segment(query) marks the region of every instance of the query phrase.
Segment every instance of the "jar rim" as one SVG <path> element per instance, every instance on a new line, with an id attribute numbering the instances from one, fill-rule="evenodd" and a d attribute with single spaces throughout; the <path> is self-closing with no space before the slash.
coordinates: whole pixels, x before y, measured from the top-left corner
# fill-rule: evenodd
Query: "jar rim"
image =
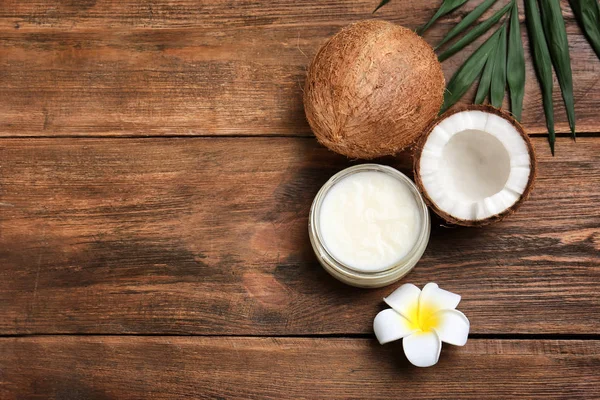
<path id="1" fill-rule="evenodd" d="M 396 281 L 408 273 L 420 259 L 428 243 L 430 232 L 429 211 L 422 196 L 414 182 L 404 174 L 393 167 L 371 163 L 366 163 L 349 167 L 333 175 L 321 188 L 315 197 L 310 210 L 309 221 L 309 234 L 312 246 L 320 262 L 327 271 L 336 278 L 354 286 L 365 287 L 381 287 Z M 402 258 L 384 269 L 376 271 L 360 271 L 350 267 L 333 256 L 327 248 L 321 234 L 320 225 L 320 210 L 324 199 L 333 186 L 344 178 L 357 173 L 368 171 L 385 173 L 406 185 L 414 196 L 420 212 L 421 222 L 419 236 L 410 251 Z"/>

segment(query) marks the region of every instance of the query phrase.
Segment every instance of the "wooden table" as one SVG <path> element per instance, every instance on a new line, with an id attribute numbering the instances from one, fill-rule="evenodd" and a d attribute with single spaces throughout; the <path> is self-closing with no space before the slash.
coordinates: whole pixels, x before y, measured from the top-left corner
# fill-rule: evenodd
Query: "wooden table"
<path id="1" fill-rule="evenodd" d="M 540 161 L 536 190 L 518 213 L 501 224 L 481 229 L 450 228 L 434 218 L 431 241 L 422 261 L 403 281 L 421 286 L 430 281 L 464 296 L 460 308 L 471 320 L 471 338 L 464 348 L 445 346 L 438 366 L 417 370 L 406 361 L 400 344 L 378 345 L 372 334 L 372 319 L 384 306 L 381 299 L 397 286 L 365 291 L 346 286 L 329 277 L 315 260 L 307 236 L 307 216 L 314 194 L 331 175 L 353 163 L 317 145 L 305 121 L 301 97 L 307 63 L 325 40 L 349 22 L 369 18 L 377 0 L 287 1 L 0 0 L 0 399 L 331 398 L 600 398 L 600 135 L 600 63 L 581 34 L 568 7 L 563 3 L 571 48 L 579 140 L 568 139 L 566 119 L 556 84 L 557 156 L 550 157 L 538 86 L 528 57 L 524 123 L 531 135 Z M 393 0 L 375 16 L 414 28 L 429 18 L 439 1 Z M 477 1 L 436 24 L 424 37 L 433 44 Z M 464 52 L 443 63 L 447 79 L 468 53 Z M 408 172 L 409 157 L 381 160 Z"/>

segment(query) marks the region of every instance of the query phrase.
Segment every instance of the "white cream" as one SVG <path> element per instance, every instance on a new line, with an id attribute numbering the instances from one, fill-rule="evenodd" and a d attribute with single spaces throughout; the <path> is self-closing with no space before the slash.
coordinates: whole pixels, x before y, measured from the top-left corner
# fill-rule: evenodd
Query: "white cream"
<path id="1" fill-rule="evenodd" d="M 329 253 L 340 262 L 355 270 L 363 272 L 373 272 L 385 270 L 400 261 L 414 248 L 422 229 L 420 210 L 416 199 L 407 184 L 383 172 L 371 171 L 363 171 L 346 176 L 330 188 L 322 202 L 319 215 L 319 227 L 323 242 Z"/>

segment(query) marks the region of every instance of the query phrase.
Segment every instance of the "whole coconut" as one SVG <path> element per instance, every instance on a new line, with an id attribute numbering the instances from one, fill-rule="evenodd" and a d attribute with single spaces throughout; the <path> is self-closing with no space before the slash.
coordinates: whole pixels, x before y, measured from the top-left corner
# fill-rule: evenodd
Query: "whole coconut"
<path id="1" fill-rule="evenodd" d="M 370 159 L 395 154 L 414 143 L 424 130 L 436 117 L 442 104 L 445 84 L 442 68 L 431 46 L 411 30 L 385 21 L 368 20 L 349 25 L 334 36 L 321 48 L 310 65 L 304 91 L 304 107 L 308 121 L 318 140 L 329 149 L 352 158 Z"/>

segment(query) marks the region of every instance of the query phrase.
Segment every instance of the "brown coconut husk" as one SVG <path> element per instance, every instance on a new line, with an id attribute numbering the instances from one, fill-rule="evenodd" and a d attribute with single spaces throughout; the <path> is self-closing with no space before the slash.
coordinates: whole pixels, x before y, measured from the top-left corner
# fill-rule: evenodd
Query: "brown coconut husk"
<path id="1" fill-rule="evenodd" d="M 517 121 L 508 113 L 489 105 L 468 105 L 470 106 L 457 107 L 445 113 L 433 121 L 426 129 L 414 148 L 413 167 L 415 184 L 423 195 L 424 199 L 428 205 L 433 211 L 447 222 L 451 224 L 472 227 L 479 227 L 500 221 L 505 218 L 514 213 L 529 196 L 533 188 L 535 179 L 537 173 L 536 164 L 537 164 L 534 149 L 529 137 L 523 128 L 521 124 Z M 435 127 L 443 120 L 454 114 L 463 111 L 481 111 L 497 115 L 509 121 L 517 130 L 525 142 L 528 150 L 530 161 L 530 175 L 525 190 L 519 199 L 513 205 L 502 212 L 482 220 L 468 220 L 458 219 L 441 210 L 431 199 L 425 189 L 420 174 L 420 160 L 423 148 L 429 136 Z"/>
<path id="2" fill-rule="evenodd" d="M 367 20 L 352 24 L 343 29 L 322 46 L 309 67 L 304 92 L 304 107 L 308 121 L 319 142 L 334 151 L 352 158 L 369 159 L 396 154 L 414 143 L 429 124 L 435 119 L 443 101 L 445 82 L 441 66 L 431 46 L 414 32 L 398 25 L 379 20 Z"/>

